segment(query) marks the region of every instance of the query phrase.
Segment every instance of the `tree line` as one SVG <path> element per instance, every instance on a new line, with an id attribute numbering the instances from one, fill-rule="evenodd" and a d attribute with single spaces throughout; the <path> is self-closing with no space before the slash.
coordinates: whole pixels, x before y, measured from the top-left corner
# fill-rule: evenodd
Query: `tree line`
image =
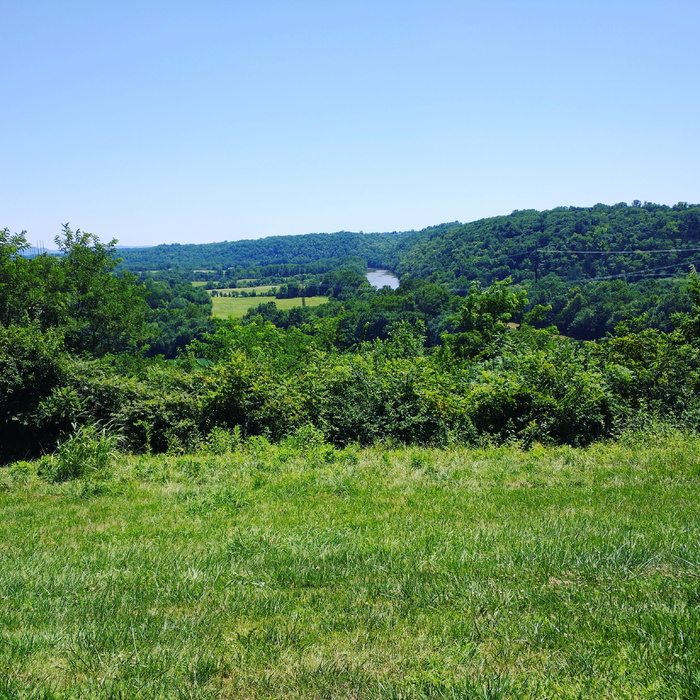
<path id="1" fill-rule="evenodd" d="M 696 430 L 700 415 L 700 282 L 694 269 L 677 288 L 680 310 L 669 313 L 667 329 L 651 328 L 639 316 L 622 319 L 598 341 L 572 340 L 546 321 L 554 306 L 532 298 L 527 285 L 508 278 L 484 282 L 474 278 L 458 296 L 437 282 L 406 276 L 397 291 L 372 289 L 359 271 L 336 270 L 329 304 L 280 312 L 273 303 L 261 304 L 241 320 L 215 321 L 209 315 L 210 296 L 172 271 L 145 280 L 119 268 L 114 240 L 104 245 L 94 236 L 65 227 L 57 240 L 62 256 L 23 257 L 27 236 L 2 231 L 0 241 L 0 461 L 48 454 L 77 427 L 98 424 L 119 433 L 126 448 L 136 451 L 183 451 L 194 448 L 215 430 L 280 439 L 308 424 L 336 445 L 382 441 L 433 445 L 514 441 L 527 446 L 536 441 L 578 445 L 609 437 L 630 426 L 661 418 Z M 586 299 L 581 291 L 577 313 L 585 311 Z"/>

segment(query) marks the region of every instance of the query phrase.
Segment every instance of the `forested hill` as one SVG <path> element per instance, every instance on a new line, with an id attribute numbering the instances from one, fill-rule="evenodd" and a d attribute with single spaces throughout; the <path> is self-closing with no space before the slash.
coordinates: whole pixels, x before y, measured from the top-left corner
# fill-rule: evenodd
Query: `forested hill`
<path id="1" fill-rule="evenodd" d="M 397 233 L 373 233 L 367 234 L 341 231 L 336 233 L 324 234 L 317 233 L 291 236 L 273 236 L 254 240 L 201 244 L 179 244 L 161 245 L 149 248 L 137 248 L 120 251 L 124 267 L 136 270 L 152 270 L 172 268 L 190 269 L 211 269 L 235 266 L 245 267 L 284 264 L 308 264 L 321 260 L 338 259 L 350 256 L 358 256 L 366 260 L 370 266 L 395 266 L 398 262 L 393 255 L 399 241 L 415 232 Z"/>
<path id="2" fill-rule="evenodd" d="M 623 203 L 610 206 L 600 204 L 589 208 L 564 207 L 542 212 L 531 210 L 516 211 L 512 214 L 449 227 L 446 231 L 417 233 L 412 239 L 413 245 L 400 254 L 396 272 L 437 282 L 457 283 L 477 279 L 487 282 L 511 276 L 515 281 L 536 280 L 553 272 L 565 281 L 580 282 L 595 278 L 621 276 L 632 280 L 647 276 L 666 276 L 687 271 L 687 266 L 700 259 L 700 206 L 681 203 L 671 207 L 662 205 L 635 203 L 630 206 Z"/>
<path id="3" fill-rule="evenodd" d="M 684 274 L 689 264 L 700 261 L 700 205 L 681 203 L 671 206 L 636 202 L 588 207 L 562 207 L 547 211 L 525 210 L 464 224 L 452 222 L 417 231 L 369 234 L 346 232 L 271 237 L 254 240 L 204 244 L 168 245 L 120 251 L 124 268 L 150 270 L 172 268 L 201 269 L 280 264 L 304 264 L 352 256 L 363 258 L 369 267 L 387 267 L 395 272 L 457 287 L 474 278 L 486 283 L 509 276 L 516 281 L 538 280 L 552 273 L 564 281 L 579 282 L 594 278 L 621 276 L 633 281 L 648 277 Z"/>

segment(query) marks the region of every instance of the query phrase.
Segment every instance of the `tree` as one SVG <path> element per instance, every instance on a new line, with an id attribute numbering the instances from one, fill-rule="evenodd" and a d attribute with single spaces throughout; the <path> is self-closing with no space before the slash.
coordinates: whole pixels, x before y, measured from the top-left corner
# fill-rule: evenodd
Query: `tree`
<path id="1" fill-rule="evenodd" d="M 452 334 L 448 333 L 443 334 L 444 348 L 443 355 L 450 355 L 465 358 L 486 357 L 492 355 L 495 348 L 508 330 L 506 323 L 527 304 L 527 292 L 523 290 L 513 291 L 510 286 L 512 281 L 509 277 L 504 280 L 495 282 L 483 290 L 479 281 L 473 281 L 459 313 L 451 319 L 457 332 Z"/>
<path id="2" fill-rule="evenodd" d="M 36 411 L 42 400 L 46 398 L 60 381 L 64 360 L 61 341 L 57 333 L 42 333 L 37 324 L 13 325 L 0 326 L 0 464 L 8 459 L 22 457 L 38 446 L 44 436 L 41 431 L 36 430 Z"/>
<path id="3" fill-rule="evenodd" d="M 0 325 L 4 326 L 26 320 L 27 314 L 27 295 L 30 291 L 28 261 L 20 254 L 29 247 L 24 232 L 20 234 L 11 234 L 8 228 L 0 230 Z"/>
<path id="4" fill-rule="evenodd" d="M 687 285 L 687 291 L 691 299 L 691 312 L 688 314 L 675 314 L 673 319 L 680 331 L 687 340 L 697 342 L 700 337 L 700 278 L 694 266 L 691 266 L 691 270 L 688 276 Z"/>
<path id="5" fill-rule="evenodd" d="M 114 275 L 114 269 L 120 261 L 115 257 L 116 239 L 104 244 L 94 235 L 77 230 L 73 232 L 66 223 L 61 234 L 54 239 L 63 255 L 59 269 L 49 283 L 52 288 L 49 292 L 59 309 L 60 318 L 56 320 L 63 327 L 66 346 L 70 351 L 87 353 L 98 356 L 142 347 L 149 336 L 146 323 L 147 305 L 145 300 L 147 289 L 131 274 Z"/>

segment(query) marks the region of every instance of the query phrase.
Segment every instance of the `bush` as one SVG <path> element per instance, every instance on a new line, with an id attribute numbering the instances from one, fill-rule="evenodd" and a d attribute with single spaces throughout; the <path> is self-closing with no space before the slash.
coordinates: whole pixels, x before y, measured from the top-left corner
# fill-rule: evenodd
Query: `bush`
<path id="1" fill-rule="evenodd" d="M 203 451 L 218 455 L 224 455 L 235 451 L 242 445 L 242 440 L 240 426 L 237 425 L 230 431 L 216 425 L 208 434 L 204 442 Z"/>
<path id="2" fill-rule="evenodd" d="M 21 327 L 11 326 L 4 328 L 0 327 L 0 436 L 0 463 L 28 456 L 43 436 L 37 426 L 36 410 L 40 403 L 62 379 L 64 357 L 60 340 L 55 333 L 43 333 L 35 326 Z"/>
<path id="3" fill-rule="evenodd" d="M 117 436 L 109 433 L 105 427 L 99 427 L 95 424 L 80 427 L 74 426 L 74 433 L 64 441 L 59 444 L 56 454 L 42 459 L 39 464 L 39 474 L 50 482 L 62 482 L 80 478 L 98 478 L 106 476 L 115 457 L 119 441 Z"/>

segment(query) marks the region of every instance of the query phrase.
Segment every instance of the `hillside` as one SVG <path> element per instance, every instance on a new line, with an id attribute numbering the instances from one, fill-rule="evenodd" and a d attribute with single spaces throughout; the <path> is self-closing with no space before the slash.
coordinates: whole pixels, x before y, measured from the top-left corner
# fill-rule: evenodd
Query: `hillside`
<path id="1" fill-rule="evenodd" d="M 134 451 L 156 452 L 190 449 L 218 428 L 280 439 L 307 423 L 333 444 L 370 444 L 389 439 L 405 444 L 471 443 L 486 440 L 586 444 L 611 436 L 642 418 L 670 420 L 683 427 L 697 428 L 700 413 L 700 278 L 695 271 L 679 279 L 601 280 L 584 285 L 561 282 L 554 273 L 519 286 L 506 279 L 487 286 L 467 279 L 468 288 L 457 296 L 448 281 L 441 284 L 406 276 L 397 290 L 372 288 L 360 271 L 341 269 L 303 280 L 305 299 L 319 296 L 328 301 L 282 310 L 268 297 L 253 299 L 253 292 L 275 282 L 239 280 L 253 285 L 207 291 L 177 271 L 143 276 L 113 274 L 117 262 L 113 245 L 66 227 L 58 240 L 64 256 L 22 257 L 28 245 L 23 235 L 0 231 L 0 432 L 0 461 L 42 456 L 54 450 L 74 428 L 95 423 L 118 426 L 125 447 Z M 689 243 L 696 207 L 652 210 L 659 233 L 656 238 L 640 227 L 641 244 Z M 213 293 L 229 301 L 240 300 L 254 308 L 238 322 L 211 319 Z M 611 224 L 647 215 L 649 208 L 606 207 Z M 469 228 L 454 224 L 433 238 L 435 250 L 447 240 L 460 241 Z M 280 302 L 299 298 L 300 280 L 288 278 L 278 289 Z M 509 222 L 528 216 L 547 232 L 547 216 L 515 212 Z M 418 240 L 413 252 L 427 251 L 426 240 Z M 665 235 L 674 225 L 676 238 Z M 422 231 L 410 237 L 432 236 Z"/>
<path id="2" fill-rule="evenodd" d="M 600 204 L 589 208 L 564 207 L 542 212 L 534 210 L 517 211 L 508 216 L 495 217 L 452 227 L 438 234 L 423 232 L 414 237 L 412 246 L 400 256 L 397 272 L 438 282 L 451 282 L 457 279 L 490 281 L 512 275 L 515 281 L 540 279 L 551 272 L 568 282 L 581 282 L 596 278 L 617 276 L 637 279 L 648 276 L 670 276 L 700 259 L 700 206 L 682 203 L 671 207 L 646 203 L 629 206 L 622 203 L 610 206 Z"/>
<path id="3" fill-rule="evenodd" d="M 450 284 L 478 279 L 486 283 L 511 275 L 515 281 L 537 281 L 551 273 L 568 282 L 616 276 L 637 280 L 652 276 L 669 276 L 687 271 L 687 266 L 700 260 L 700 205 L 681 203 L 671 206 L 635 202 L 587 207 L 562 207 L 547 211 L 525 210 L 464 224 L 452 222 L 417 231 L 366 234 L 346 232 L 271 237 L 254 240 L 204 244 L 168 245 L 120 251 L 124 267 L 136 270 L 154 270 L 172 267 L 184 269 L 242 267 L 288 264 L 310 264 L 322 259 L 335 260 L 348 256 L 362 257 L 369 266 L 387 267 L 400 274 Z"/>
<path id="4" fill-rule="evenodd" d="M 135 270 L 154 270 L 171 268 L 192 269 L 217 269 L 235 266 L 247 267 L 286 264 L 303 265 L 326 259 L 334 260 L 349 256 L 360 256 L 366 259 L 370 265 L 383 266 L 391 261 L 389 255 L 396 247 L 397 241 L 411 233 L 378 233 L 366 234 L 341 231 L 329 234 L 317 233 L 293 236 L 275 236 L 254 240 L 201 244 L 179 244 L 161 245 L 149 248 L 138 248 L 120 251 L 124 267 Z"/>

